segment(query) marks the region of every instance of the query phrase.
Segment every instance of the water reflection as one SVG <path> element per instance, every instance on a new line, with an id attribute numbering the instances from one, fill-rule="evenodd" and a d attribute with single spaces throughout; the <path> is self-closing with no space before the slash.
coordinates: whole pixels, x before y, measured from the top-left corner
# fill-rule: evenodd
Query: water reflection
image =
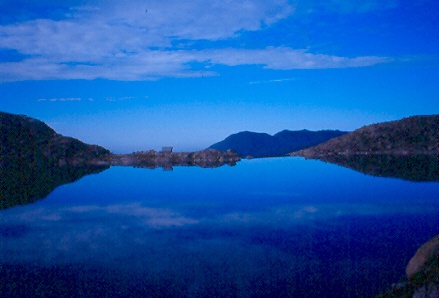
<path id="1" fill-rule="evenodd" d="M 106 165 L 90 165 L 72 166 L 67 164 L 62 166 L 54 166 L 43 160 L 32 159 L 26 158 L 19 160 L 15 158 L 9 158 L 4 161 L 0 161 L 0 210 L 19 205 L 29 204 L 46 197 L 55 189 L 59 186 L 77 181 L 87 175 L 99 173 L 113 166 L 121 166 L 154 169 L 161 168 L 165 171 L 173 171 L 175 166 L 180 166 L 208 168 L 217 168 L 225 165 L 234 166 L 239 159 L 234 155 L 228 156 L 229 152 L 223 153 L 216 151 L 212 151 L 207 150 L 193 153 L 174 153 L 171 157 L 167 156 L 163 157 L 158 153 L 160 158 L 153 159 L 143 158 L 137 158 L 140 154 L 114 155 L 112 162 L 102 162 Z M 199 159 L 192 157 L 201 155 Z"/>
<path id="2" fill-rule="evenodd" d="M 23 162 L 7 162 L 0 166 L 0 209 L 8 208 L 19 205 L 29 204 L 46 197 L 56 188 L 61 185 L 74 182 L 87 175 L 99 173 L 109 168 L 108 166 L 87 166 L 75 167 L 71 166 L 53 167 L 38 166 Z"/>
<path id="3" fill-rule="evenodd" d="M 320 160 L 328 162 L 352 169 L 369 175 L 384 177 L 389 177 L 418 182 L 429 182 L 439 181 L 439 173 L 438 156 L 434 155 L 415 155 L 411 156 L 391 155 L 327 155 L 329 156 L 319 157 Z"/>
<path id="4" fill-rule="evenodd" d="M 237 167 L 223 167 L 213 170 L 190 167 L 176 167 L 172 173 L 127 167 L 115 167 L 102 173 L 59 188 L 46 199 L 35 204 L 2 210 L 0 214 L 1 267 L 0 276 L 0 292 L 7 296 L 34 296 L 40 293 L 56 296 L 192 297 L 197 296 L 220 296 L 339 297 L 372 296 L 386 289 L 403 274 L 408 260 L 421 243 L 437 233 L 439 206 L 433 199 L 438 190 L 439 183 L 411 183 L 395 179 L 379 179 L 318 161 L 295 158 L 243 160 Z"/>
<path id="5" fill-rule="evenodd" d="M 10 208 L 14 206 L 28 204 L 46 197 L 58 186 L 76 181 L 87 175 L 99 173 L 109 168 L 109 166 L 90 166 L 74 167 L 70 166 L 56 167 L 38 166 L 23 162 L 4 163 L 0 168 L 0 209 Z M 321 157 L 322 161 L 328 162 L 352 169 L 370 175 L 384 177 L 389 177 L 418 182 L 435 181 L 439 181 L 439 173 L 437 156 L 427 155 L 405 156 L 377 155 L 357 155 L 351 156 L 336 155 Z M 162 169 L 166 171 L 173 171 L 172 165 Z M 223 165 L 209 164 L 209 168 Z M 154 165 L 149 168 L 155 168 Z"/>

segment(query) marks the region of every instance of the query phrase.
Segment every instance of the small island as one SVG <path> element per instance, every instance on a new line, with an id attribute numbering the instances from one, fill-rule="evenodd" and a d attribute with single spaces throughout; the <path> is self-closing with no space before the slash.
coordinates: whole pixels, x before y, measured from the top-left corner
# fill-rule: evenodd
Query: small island
<path id="1" fill-rule="evenodd" d="M 211 149 L 204 150 L 193 152 L 158 152 L 154 150 L 136 152 L 129 154 L 111 154 L 105 157 L 105 160 L 100 160 L 99 163 L 111 166 L 130 166 L 142 168 L 148 168 L 152 169 L 160 167 L 166 170 L 170 170 L 174 166 L 198 166 L 204 168 L 212 168 L 221 166 L 226 164 L 233 167 L 241 159 L 236 152 L 232 151 L 233 150 L 222 151 Z"/>

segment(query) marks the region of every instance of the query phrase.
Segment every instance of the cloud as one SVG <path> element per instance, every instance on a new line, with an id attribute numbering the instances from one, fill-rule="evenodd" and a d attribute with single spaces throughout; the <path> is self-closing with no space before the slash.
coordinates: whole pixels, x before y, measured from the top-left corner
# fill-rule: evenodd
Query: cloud
<path id="1" fill-rule="evenodd" d="M 276 79 L 260 81 L 253 81 L 248 83 L 251 84 L 258 84 L 273 83 L 277 83 L 291 81 L 297 80 L 294 78 L 285 78 L 283 79 Z"/>
<path id="2" fill-rule="evenodd" d="M 104 216 L 121 216 L 126 219 L 130 218 L 138 221 L 139 224 L 151 228 L 160 228 L 179 227 L 189 225 L 198 224 L 199 220 L 188 217 L 170 209 L 160 208 L 145 207 L 138 203 L 131 203 L 129 204 L 119 204 L 106 206 L 86 205 L 69 207 L 56 209 L 38 208 L 30 208 L 25 212 L 21 213 L 15 218 L 21 222 L 30 224 L 38 222 L 43 223 L 47 221 L 69 221 L 69 218 L 73 217 L 77 217 L 79 212 L 84 217 L 91 215 L 95 217 Z"/>
<path id="3" fill-rule="evenodd" d="M 372 11 L 391 9 L 397 7 L 399 4 L 399 0 L 369 0 L 357 1 L 335 0 L 322 1 L 316 0 L 308 0 L 300 2 L 301 9 L 305 9 L 308 13 L 312 13 L 317 11 L 321 11 L 329 13 L 349 14 L 354 13 L 366 13 Z"/>
<path id="4" fill-rule="evenodd" d="M 121 101 L 131 100 L 142 99 L 147 99 L 148 97 L 149 96 L 144 96 L 140 97 L 136 96 L 125 96 L 121 97 L 105 97 L 105 100 L 108 101 L 112 102 Z"/>
<path id="5" fill-rule="evenodd" d="M 270 47 L 265 49 L 245 50 L 238 49 L 218 50 L 212 52 L 209 58 L 211 62 L 230 66 L 245 65 L 260 65 L 267 69 L 283 70 L 298 69 L 312 69 L 335 68 L 364 67 L 393 61 L 393 59 L 387 57 L 367 56 L 353 58 L 310 53 L 305 50 L 297 50 L 285 47 Z"/>
<path id="6" fill-rule="evenodd" d="M 155 80 L 164 77 L 197 77 L 218 75 L 211 67 L 217 65 L 235 66 L 242 65 L 254 65 L 268 69 L 282 70 L 297 69 L 340 68 L 370 66 L 391 61 L 389 58 L 372 56 L 358 57 L 343 57 L 311 53 L 306 50 L 286 47 L 263 47 L 258 49 L 238 48 L 227 48 L 223 49 L 207 48 L 201 49 L 192 44 L 196 41 L 206 41 L 212 45 L 218 41 L 237 38 L 244 32 L 260 30 L 292 15 L 296 8 L 286 0 L 267 1 L 259 0 L 236 1 L 228 0 L 182 0 L 160 1 L 95 1 L 91 4 L 70 7 L 62 19 L 36 18 L 0 26 L 0 49 L 13 50 L 20 54 L 21 60 L 8 61 L 0 64 L 0 73 L 1 81 L 69 79 L 83 79 L 90 80 L 99 78 L 113 80 Z M 183 49 L 175 46 L 184 43 Z"/>
<path id="7" fill-rule="evenodd" d="M 353 58 L 310 53 L 305 50 L 298 50 L 285 47 L 269 48 L 260 49 L 236 49 L 232 48 L 219 50 L 214 49 L 204 50 L 148 50 L 141 53 L 128 55 L 123 58 L 114 57 L 101 59 L 100 64 L 70 64 L 43 58 L 32 58 L 17 62 L 0 64 L 0 75 L 5 81 L 24 80 L 65 79 L 95 79 L 100 78 L 114 80 L 154 80 L 164 77 L 197 77 L 218 75 L 210 69 L 212 65 L 238 66 L 243 65 L 254 65 L 269 69 L 280 70 L 303 69 L 346 68 L 372 66 L 378 64 L 391 62 L 393 59 L 386 57 L 371 56 L 357 57 Z M 189 64 L 197 62 L 206 68 L 193 70 Z"/>
<path id="8" fill-rule="evenodd" d="M 148 98 L 148 96 L 140 96 L 142 97 L 136 96 L 124 96 L 120 97 L 105 97 L 104 99 L 107 101 L 112 102 L 129 100 L 144 99 Z M 82 101 L 82 98 L 48 98 L 50 99 L 44 98 L 40 98 L 36 100 L 39 102 L 58 102 L 77 101 Z M 93 98 L 92 98 L 85 99 L 90 102 L 94 102 L 96 100 Z"/>
<path id="9" fill-rule="evenodd" d="M 237 35 L 239 31 L 252 31 L 259 30 L 264 25 L 270 25 L 288 16 L 294 12 L 294 7 L 285 0 L 266 1 L 260 0 L 212 0 L 208 1 L 202 0 L 171 0 L 166 1 L 154 0 L 148 2 L 142 1 L 132 1 L 128 2 L 114 1 L 97 1 L 98 12 L 92 14 L 94 20 L 104 21 L 108 24 L 120 27 L 134 29 L 151 39 L 155 46 L 158 40 L 169 41 L 169 38 L 196 40 L 218 40 L 232 37 Z M 74 13 L 73 17 L 78 19 L 89 18 L 90 14 L 78 14 Z M 142 38 L 138 38 L 132 42 L 146 42 Z"/>
<path id="10" fill-rule="evenodd" d="M 325 205 L 321 210 L 315 206 L 285 205 L 287 206 L 278 206 L 259 211 L 247 212 L 234 212 L 223 215 L 217 219 L 219 222 L 231 224 L 235 223 L 258 224 L 271 224 L 275 223 L 277 224 L 281 222 L 284 224 L 296 224 L 300 221 L 307 220 L 311 220 L 317 218 L 322 218 L 336 216 L 335 211 L 333 207 L 327 208 Z"/>
<path id="11" fill-rule="evenodd" d="M 59 101 L 63 102 L 70 101 L 81 101 L 81 98 L 53 98 L 47 99 L 45 98 L 41 98 L 36 101 L 43 102 L 47 102 L 45 101 L 51 102 L 55 102 Z"/>
<path id="12" fill-rule="evenodd" d="M 133 217 L 139 219 L 150 228 L 163 228 L 196 224 L 198 223 L 198 220 L 186 217 L 169 209 L 144 207 L 137 203 L 131 203 L 133 204 L 119 205 L 112 205 L 104 207 L 92 206 L 75 206 L 65 210 L 69 212 L 86 213 L 99 211 L 111 214 Z"/>
<path id="13" fill-rule="evenodd" d="M 74 62 L 87 62 L 94 61 L 99 62 L 101 58 L 114 57 L 124 58 L 128 55 L 142 52 L 151 47 L 170 47 L 173 40 L 216 40 L 230 38 L 238 35 L 240 31 L 252 31 L 261 29 L 263 24 L 268 25 L 272 24 L 292 13 L 293 7 L 285 0 L 270 1 L 270 2 L 256 0 L 250 1 L 214 0 L 207 2 L 203 0 L 175 0 L 173 1 L 132 1 L 128 2 L 114 1 L 98 1 L 95 9 L 80 7 L 73 9 L 73 13 L 65 20 L 58 21 L 47 19 L 37 19 L 15 24 L 0 27 L 1 47 L 15 49 L 24 54 L 45 56 L 53 59 Z"/>

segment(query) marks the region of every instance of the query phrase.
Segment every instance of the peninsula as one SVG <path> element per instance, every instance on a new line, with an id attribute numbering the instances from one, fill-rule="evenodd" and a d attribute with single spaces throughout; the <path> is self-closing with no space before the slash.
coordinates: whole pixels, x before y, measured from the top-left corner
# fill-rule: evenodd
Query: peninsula
<path id="1" fill-rule="evenodd" d="M 394 177 L 411 181 L 439 182 L 439 166 L 438 162 L 439 150 L 439 115 L 430 115 L 428 116 L 414 116 L 395 121 L 369 125 L 342 136 L 337 137 L 319 145 L 290 153 L 291 156 L 300 156 L 311 159 L 316 159 L 346 167 L 366 174 L 383 177 Z"/>
<path id="2" fill-rule="evenodd" d="M 70 166 L 74 167 L 89 166 L 129 166 L 150 168 L 180 166 L 218 167 L 226 164 L 235 165 L 240 159 L 237 153 L 230 150 L 226 151 L 221 151 L 210 149 L 194 152 L 157 152 L 152 150 L 125 154 L 114 154 L 107 149 L 97 145 L 90 145 L 73 138 L 60 135 L 43 122 L 24 115 L 17 115 L 0 112 L 0 168 L 16 162 L 30 166 L 45 167 L 55 167 Z"/>
<path id="3" fill-rule="evenodd" d="M 236 152 L 230 151 L 223 152 L 211 149 L 194 152 L 157 152 L 153 150 L 128 154 L 114 154 L 101 146 L 86 144 L 76 139 L 60 135 L 43 122 L 23 115 L 17 115 L 0 112 L 0 209 L 32 203 L 47 196 L 58 186 L 76 181 L 87 175 L 99 173 L 113 166 L 127 166 L 147 168 L 151 169 L 161 167 L 165 170 L 171 170 L 173 166 L 185 166 L 218 167 L 226 164 L 235 165 L 240 159 Z"/>
<path id="4" fill-rule="evenodd" d="M 364 155 L 439 155 L 439 115 L 429 115 L 427 116 L 414 116 L 395 121 L 375 124 L 363 127 L 345 135 L 337 137 L 313 147 L 297 151 L 290 153 L 291 156 L 301 156 L 309 158 L 319 158 L 337 155 L 341 156 Z"/>

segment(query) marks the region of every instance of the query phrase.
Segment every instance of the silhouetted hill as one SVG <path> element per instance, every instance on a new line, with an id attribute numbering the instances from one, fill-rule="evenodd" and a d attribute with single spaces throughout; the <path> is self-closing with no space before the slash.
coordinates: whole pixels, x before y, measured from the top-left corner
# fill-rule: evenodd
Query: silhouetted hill
<path id="1" fill-rule="evenodd" d="M 22 115 L 16 115 L 0 112 L 0 209 L 31 203 L 45 197 L 57 187 L 64 184 L 73 182 L 88 174 L 97 173 L 108 168 L 110 166 L 99 166 L 100 159 L 107 157 L 110 153 L 108 150 L 96 145 L 88 145 L 76 139 L 60 135 L 44 123 L 38 120 Z"/>
<path id="2" fill-rule="evenodd" d="M 283 156 L 291 152 L 316 145 L 338 136 L 346 134 L 346 132 L 335 130 L 310 131 L 306 130 L 294 131 L 284 130 L 272 136 L 265 133 L 258 133 L 246 131 L 231 135 L 222 141 L 215 144 L 209 147 L 215 149 L 223 151 L 230 149 L 235 151 L 241 156 L 264 157 Z"/>
<path id="3" fill-rule="evenodd" d="M 430 115 L 428 116 L 414 116 L 395 121 L 376 124 L 363 127 L 350 133 L 333 139 L 314 147 L 291 153 L 291 155 L 313 158 L 317 158 L 332 155 L 386 154 L 393 155 L 422 155 L 439 154 L 439 148 L 438 144 L 439 136 L 439 115 Z"/>
<path id="4" fill-rule="evenodd" d="M 429 116 L 415 116 L 396 121 L 381 123 L 363 127 L 348 134 L 338 137 L 316 146 L 291 153 L 292 156 L 303 156 L 307 158 L 313 158 L 350 168 L 370 175 L 399 178 L 412 181 L 439 181 L 438 171 L 439 137 L 439 114 Z"/>
<path id="5" fill-rule="evenodd" d="M 32 166 L 47 166 L 80 165 L 87 164 L 111 153 L 110 151 L 102 147 L 95 145 L 89 145 L 70 137 L 65 137 L 57 133 L 43 122 L 23 115 L 16 115 L 3 112 L 0 112 L 0 165 L 17 161 L 28 164 Z"/>

